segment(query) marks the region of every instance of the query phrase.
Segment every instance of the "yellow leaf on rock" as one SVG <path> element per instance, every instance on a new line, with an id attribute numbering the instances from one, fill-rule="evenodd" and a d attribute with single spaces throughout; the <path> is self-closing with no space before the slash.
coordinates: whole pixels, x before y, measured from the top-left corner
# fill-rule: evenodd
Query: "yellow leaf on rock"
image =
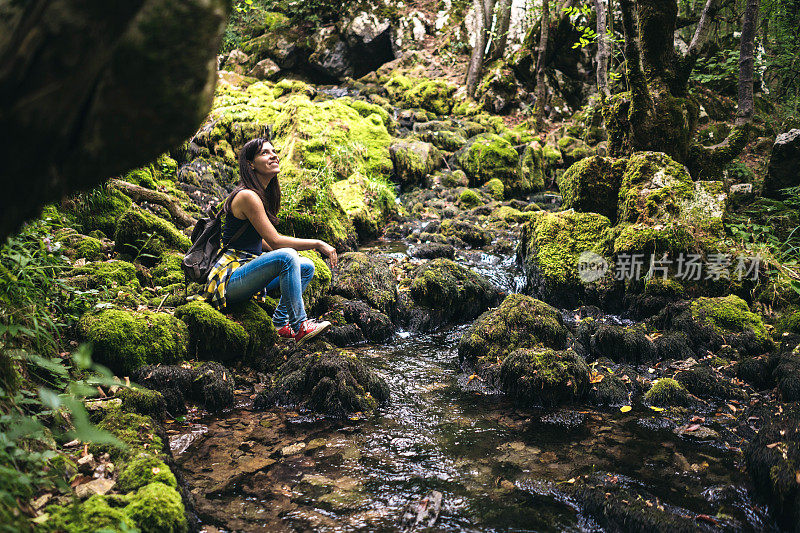
<path id="1" fill-rule="evenodd" d="M 620 411 L 624 413 L 630 412 L 632 408 L 630 405 L 626 405 L 621 407 L 620 406 Z"/>

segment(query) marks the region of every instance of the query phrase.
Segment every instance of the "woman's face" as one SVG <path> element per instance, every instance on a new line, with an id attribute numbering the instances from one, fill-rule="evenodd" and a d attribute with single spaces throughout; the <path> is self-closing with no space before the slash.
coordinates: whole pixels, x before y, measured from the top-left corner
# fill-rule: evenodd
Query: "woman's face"
<path id="1" fill-rule="evenodd" d="M 256 153 L 253 162 L 253 167 L 256 173 L 269 179 L 271 179 L 277 175 L 279 170 L 279 157 L 273 146 L 270 142 L 264 142 L 259 152 Z"/>

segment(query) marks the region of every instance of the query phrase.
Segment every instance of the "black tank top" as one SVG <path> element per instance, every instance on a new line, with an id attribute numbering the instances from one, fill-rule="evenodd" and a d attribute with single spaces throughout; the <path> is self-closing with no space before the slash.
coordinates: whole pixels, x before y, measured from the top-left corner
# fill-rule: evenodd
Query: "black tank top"
<path id="1" fill-rule="evenodd" d="M 236 217 L 231 213 L 226 213 L 222 241 L 223 245 L 228 245 L 231 239 L 243 225 L 249 226 L 234 242 L 229 245 L 230 249 L 243 250 L 259 256 L 262 252 L 262 239 L 248 219 L 240 219 Z"/>

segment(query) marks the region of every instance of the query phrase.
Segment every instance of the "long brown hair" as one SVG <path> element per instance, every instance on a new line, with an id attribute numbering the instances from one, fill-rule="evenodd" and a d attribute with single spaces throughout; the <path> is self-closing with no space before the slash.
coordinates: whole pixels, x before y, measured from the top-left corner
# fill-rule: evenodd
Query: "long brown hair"
<path id="1" fill-rule="evenodd" d="M 248 189 L 257 193 L 263 204 L 265 211 L 270 221 L 274 225 L 278 224 L 277 214 L 280 208 L 281 192 L 277 176 L 270 180 L 266 188 L 262 188 L 257 176 L 251 164 L 265 142 L 273 143 L 269 137 L 259 137 L 249 141 L 240 149 L 239 156 L 240 183 L 231 193 L 225 203 L 224 208 L 226 213 L 230 211 L 232 201 L 236 194 L 242 190 Z"/>

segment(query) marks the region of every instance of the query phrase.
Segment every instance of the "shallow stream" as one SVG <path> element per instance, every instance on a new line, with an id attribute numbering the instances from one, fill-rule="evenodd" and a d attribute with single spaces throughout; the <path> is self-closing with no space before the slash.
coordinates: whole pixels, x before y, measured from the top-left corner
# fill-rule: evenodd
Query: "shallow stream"
<path id="1" fill-rule="evenodd" d="M 763 520 L 764 510 L 752 504 L 736 453 L 717 445 L 686 440 L 670 431 L 655 431 L 660 414 L 638 405 L 625 414 L 617 408 L 520 409 L 458 368 L 457 344 L 467 325 L 429 334 L 398 332 L 389 345 L 354 347 L 389 383 L 392 400 L 371 417 L 341 423 L 312 417 L 280 407 L 264 413 L 249 410 L 253 389 L 240 384 L 238 407 L 215 416 L 198 416 L 169 428 L 174 455 L 197 501 L 197 511 L 206 531 L 409 531 L 409 522 L 402 519 L 405 509 L 438 491 L 442 496 L 438 518 L 431 531 L 603 531 L 603 526 L 581 510 L 582 506 L 565 491 L 579 476 L 606 476 L 610 480 L 643 489 L 654 496 L 653 504 L 674 507 L 680 515 L 700 518 L 723 530 L 760 531 L 771 529 Z M 513 291 L 519 282 L 518 269 L 510 259 L 478 253 L 456 259 L 489 276 L 506 291 Z"/>

